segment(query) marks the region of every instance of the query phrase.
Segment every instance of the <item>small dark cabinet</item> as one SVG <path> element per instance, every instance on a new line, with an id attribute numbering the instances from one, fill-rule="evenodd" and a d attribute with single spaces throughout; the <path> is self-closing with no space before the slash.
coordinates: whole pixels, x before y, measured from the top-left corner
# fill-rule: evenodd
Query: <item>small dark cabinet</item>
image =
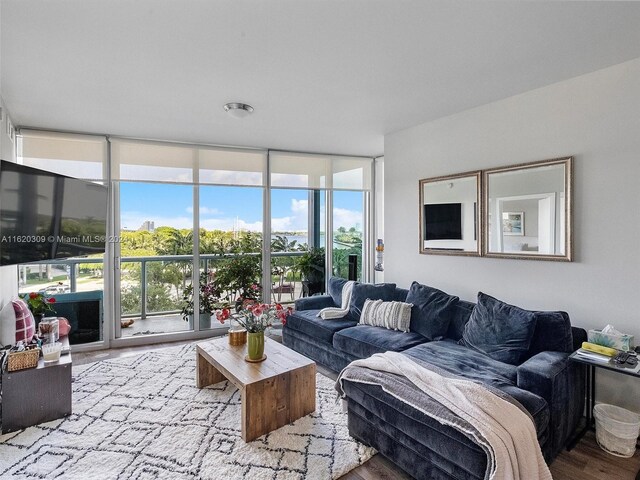
<path id="1" fill-rule="evenodd" d="M 61 356 L 59 361 L 46 365 L 41 357 L 37 367 L 13 372 L 3 371 L 1 387 L 2 408 L 1 422 L 3 434 L 12 432 L 41 423 L 50 421 L 72 414 L 72 363 L 71 354 Z M 68 346 L 67 339 L 61 339 L 64 344 Z"/>

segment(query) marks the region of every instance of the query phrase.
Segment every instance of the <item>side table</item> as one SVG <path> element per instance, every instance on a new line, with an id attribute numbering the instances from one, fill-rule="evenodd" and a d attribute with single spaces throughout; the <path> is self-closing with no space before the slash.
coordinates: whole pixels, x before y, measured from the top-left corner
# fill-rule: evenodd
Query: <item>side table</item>
<path id="1" fill-rule="evenodd" d="M 578 356 L 575 351 L 569 356 L 569 360 L 584 365 L 586 376 L 585 375 L 586 397 L 586 421 L 584 427 L 580 430 L 568 444 L 567 449 L 569 452 L 579 442 L 587 431 L 591 430 L 595 430 L 593 411 L 595 404 L 596 387 L 595 376 L 596 368 L 600 368 L 640 379 L 640 371 L 630 368 L 620 368 L 609 362 L 604 362 L 592 360 Z M 636 480 L 640 480 L 640 471 L 636 475 Z"/>
<path id="2" fill-rule="evenodd" d="M 38 367 L 12 372 L 3 371 L 1 384 L 2 392 L 2 433 L 8 433 L 41 423 L 54 420 L 71 414 L 72 408 L 72 361 L 71 354 L 69 353 L 60 357 L 60 361 L 45 364 L 43 358 L 39 358 Z M 59 340 L 65 347 L 69 345 L 67 337 Z"/>

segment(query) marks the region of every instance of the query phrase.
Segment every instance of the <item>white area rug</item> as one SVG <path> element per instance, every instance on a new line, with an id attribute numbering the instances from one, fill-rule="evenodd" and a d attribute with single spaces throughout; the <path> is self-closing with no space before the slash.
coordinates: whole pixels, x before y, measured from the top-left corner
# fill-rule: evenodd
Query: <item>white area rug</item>
<path id="1" fill-rule="evenodd" d="M 0 477 L 4 480 L 20 478 L 49 479 L 213 479 L 217 480 L 250 479 L 288 480 L 293 479 L 335 479 L 368 460 L 376 452 L 352 439 L 348 434 L 346 413 L 342 412 L 332 381 L 321 375 L 317 376 L 317 411 L 248 444 L 240 436 L 240 401 L 237 389 L 226 381 L 199 391 L 195 386 L 195 354 L 193 344 L 159 350 L 132 357 L 101 361 L 73 368 L 73 414 L 69 417 L 0 437 Z"/>

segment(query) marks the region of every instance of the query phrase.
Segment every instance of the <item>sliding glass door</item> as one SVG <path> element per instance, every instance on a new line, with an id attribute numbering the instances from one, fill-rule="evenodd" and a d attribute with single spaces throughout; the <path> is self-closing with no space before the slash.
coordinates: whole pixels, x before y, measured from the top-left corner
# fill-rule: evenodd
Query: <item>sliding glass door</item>
<path id="1" fill-rule="evenodd" d="M 193 202 L 193 187 L 189 185 L 175 185 L 162 183 L 119 182 L 120 228 L 118 236 L 120 240 L 120 329 L 122 337 L 187 331 L 193 329 L 193 319 L 181 314 L 183 298 L 191 284 L 193 269 L 193 221 L 191 213 Z"/>

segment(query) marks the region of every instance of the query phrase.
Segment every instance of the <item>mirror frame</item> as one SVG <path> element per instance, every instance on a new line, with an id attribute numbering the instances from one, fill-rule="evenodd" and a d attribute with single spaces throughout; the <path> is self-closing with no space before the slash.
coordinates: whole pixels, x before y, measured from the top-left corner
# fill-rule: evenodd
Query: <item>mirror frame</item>
<path id="1" fill-rule="evenodd" d="M 571 262 L 573 259 L 572 196 L 573 168 L 573 156 L 564 157 L 489 169 L 483 171 L 482 183 L 483 187 L 482 222 L 484 231 L 483 240 L 483 256 L 494 258 L 501 258 L 535 260 L 556 261 Z M 564 165 L 565 179 L 564 177 L 565 195 L 565 246 L 563 255 L 489 252 L 489 246 L 488 210 L 489 200 L 489 175 L 497 173 L 531 169 L 550 165 Z"/>
<path id="2" fill-rule="evenodd" d="M 483 249 L 483 225 L 482 214 L 483 210 L 482 205 L 483 199 L 482 190 L 482 170 L 468 172 L 429 178 L 419 180 L 419 250 L 420 254 L 450 255 L 457 256 L 481 256 Z M 466 251 L 451 249 L 425 248 L 423 238 L 423 225 L 424 188 L 427 184 L 449 180 L 453 180 L 469 177 L 475 177 L 477 186 L 476 205 L 476 229 L 477 247 L 475 251 Z"/>

